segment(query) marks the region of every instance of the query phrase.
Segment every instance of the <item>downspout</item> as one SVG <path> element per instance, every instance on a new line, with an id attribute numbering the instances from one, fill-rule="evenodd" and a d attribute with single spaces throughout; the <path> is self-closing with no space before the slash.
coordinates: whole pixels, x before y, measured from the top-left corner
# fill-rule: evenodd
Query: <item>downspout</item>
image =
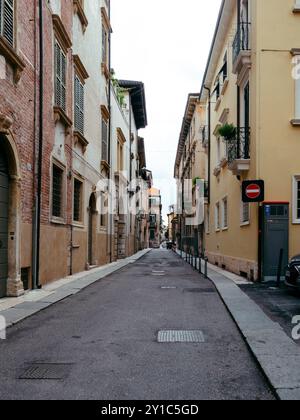
<path id="1" fill-rule="evenodd" d="M 38 153 L 37 166 L 38 164 L 37 173 L 37 191 L 35 199 L 35 211 L 33 225 L 33 242 L 34 246 L 33 251 L 33 289 L 37 289 L 41 288 L 40 281 L 40 247 L 41 225 L 41 206 L 42 184 L 42 167 L 43 145 L 43 140 L 44 132 L 43 127 L 44 105 L 44 77 L 43 73 L 44 67 L 44 50 L 43 27 L 43 0 L 39 0 L 39 138 Z"/>
<path id="2" fill-rule="evenodd" d="M 210 204 L 211 200 L 211 89 L 204 86 L 204 89 L 208 91 L 209 99 L 208 118 L 208 204 Z"/>
<path id="3" fill-rule="evenodd" d="M 112 150 L 112 143 L 111 139 L 112 131 L 112 124 L 111 117 L 112 119 L 111 110 L 111 77 L 109 77 L 109 84 L 108 105 L 110 118 L 109 119 L 109 129 L 108 138 L 109 140 L 108 151 L 110 170 L 110 180 L 112 181 L 113 179 L 112 164 L 112 158 L 111 154 Z M 110 238 L 109 240 L 110 244 L 110 248 L 109 252 L 110 256 L 110 263 L 114 262 L 113 261 L 113 254 L 112 256 L 113 248 L 113 220 L 112 203 L 111 201 L 110 212 Z M 110 29 L 108 38 L 109 46 L 109 73 L 111 73 L 111 31 Z M 108 9 L 109 21 L 111 18 L 111 4 L 110 0 L 108 0 Z M 110 189 L 112 186 L 112 182 L 111 181 L 110 184 Z M 112 193 L 110 199 L 112 200 Z"/>

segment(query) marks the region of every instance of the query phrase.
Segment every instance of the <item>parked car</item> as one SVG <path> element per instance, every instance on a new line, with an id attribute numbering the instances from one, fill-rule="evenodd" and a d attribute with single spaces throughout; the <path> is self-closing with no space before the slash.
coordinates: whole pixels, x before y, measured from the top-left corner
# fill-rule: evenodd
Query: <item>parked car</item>
<path id="1" fill-rule="evenodd" d="M 296 255 L 298 256 L 293 257 L 290 262 L 287 268 L 286 275 L 286 285 L 291 288 L 296 288 L 300 290 L 300 255 Z"/>

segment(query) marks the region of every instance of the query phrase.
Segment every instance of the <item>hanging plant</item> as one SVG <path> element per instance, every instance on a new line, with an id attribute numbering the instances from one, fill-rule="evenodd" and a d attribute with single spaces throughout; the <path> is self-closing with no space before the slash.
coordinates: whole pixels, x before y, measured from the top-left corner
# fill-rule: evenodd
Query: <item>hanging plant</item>
<path id="1" fill-rule="evenodd" d="M 236 127 L 232 124 L 227 124 L 229 123 L 225 124 L 221 127 L 220 127 L 218 131 L 219 135 L 225 139 L 227 141 L 229 141 L 235 139 L 237 134 L 237 127 Z"/>

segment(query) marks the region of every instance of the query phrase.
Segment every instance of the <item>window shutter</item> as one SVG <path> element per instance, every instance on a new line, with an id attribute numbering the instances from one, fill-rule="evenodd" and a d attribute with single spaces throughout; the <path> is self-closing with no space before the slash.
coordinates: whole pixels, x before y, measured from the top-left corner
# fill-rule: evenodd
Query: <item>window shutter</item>
<path id="1" fill-rule="evenodd" d="M 108 162 L 108 127 L 106 122 L 103 118 L 102 123 L 102 160 Z"/>
<path id="2" fill-rule="evenodd" d="M 55 104 L 60 107 L 66 112 L 66 58 L 62 50 L 57 42 L 55 44 Z"/>
<path id="3" fill-rule="evenodd" d="M 13 48 L 14 46 L 14 0 L 0 0 L 0 33 L 8 42 Z"/>
<path id="4" fill-rule="evenodd" d="M 75 129 L 81 133 L 83 136 L 84 134 L 84 87 L 77 76 L 75 76 L 75 96 L 74 94 L 75 102 Z"/>

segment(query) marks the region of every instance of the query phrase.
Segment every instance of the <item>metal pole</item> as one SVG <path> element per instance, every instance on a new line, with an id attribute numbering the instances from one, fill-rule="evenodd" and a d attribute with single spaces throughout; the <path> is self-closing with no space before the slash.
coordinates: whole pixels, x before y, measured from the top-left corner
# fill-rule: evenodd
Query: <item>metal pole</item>
<path id="1" fill-rule="evenodd" d="M 201 255 L 199 255 L 199 274 L 202 274 L 202 262 Z"/>
<path id="2" fill-rule="evenodd" d="M 281 282 L 282 265 L 283 263 L 283 255 L 284 251 L 282 248 L 280 251 L 278 267 L 277 276 L 277 287 L 280 288 Z"/>
<path id="3" fill-rule="evenodd" d="M 205 278 L 208 278 L 208 259 L 206 256 L 205 261 Z"/>

